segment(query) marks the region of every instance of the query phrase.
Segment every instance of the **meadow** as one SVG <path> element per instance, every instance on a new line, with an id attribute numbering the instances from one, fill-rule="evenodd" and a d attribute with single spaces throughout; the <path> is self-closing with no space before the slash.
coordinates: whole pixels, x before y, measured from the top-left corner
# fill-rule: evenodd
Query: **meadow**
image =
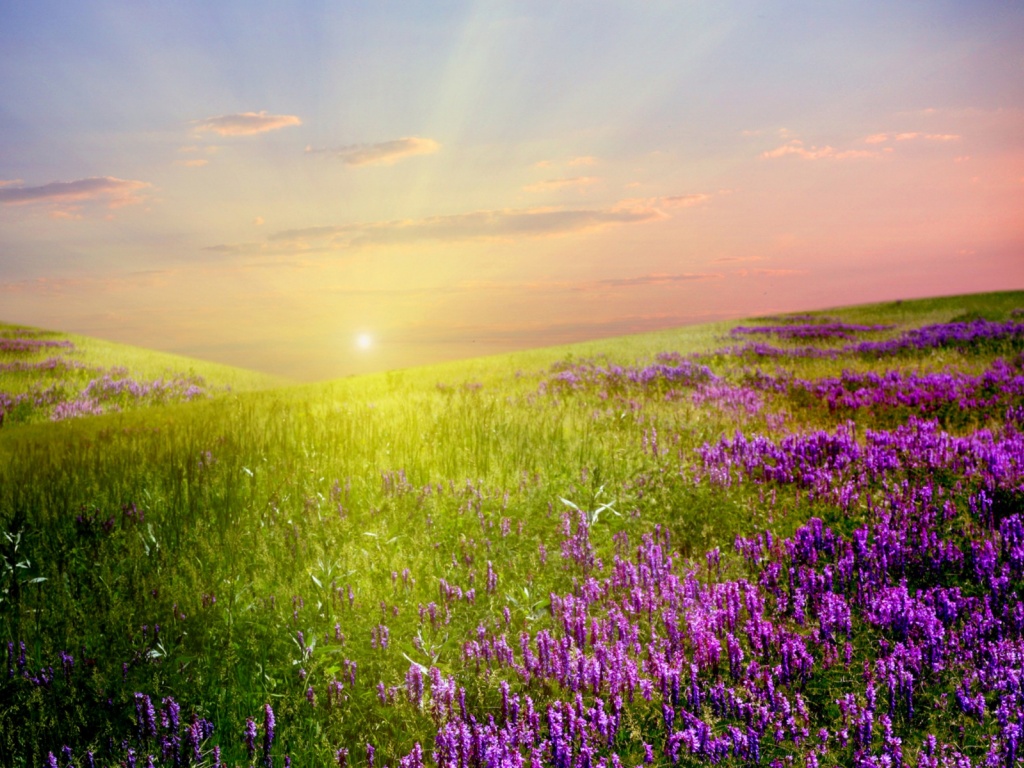
<path id="1" fill-rule="evenodd" d="M 622 766 L 1015 766 L 1024 754 L 1024 291 L 900 302 L 715 324 L 300 386 L 250 373 L 37 329 L 0 325 L 0 766 L 332 766 L 360 768 L 618 768 Z"/>

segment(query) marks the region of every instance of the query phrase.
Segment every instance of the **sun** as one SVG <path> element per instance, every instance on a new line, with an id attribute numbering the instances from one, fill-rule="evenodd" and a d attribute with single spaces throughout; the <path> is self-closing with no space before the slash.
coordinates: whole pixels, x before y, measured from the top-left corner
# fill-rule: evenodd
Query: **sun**
<path id="1" fill-rule="evenodd" d="M 356 342 L 357 347 L 364 350 L 369 349 L 373 344 L 373 339 L 367 332 L 357 335 Z"/>

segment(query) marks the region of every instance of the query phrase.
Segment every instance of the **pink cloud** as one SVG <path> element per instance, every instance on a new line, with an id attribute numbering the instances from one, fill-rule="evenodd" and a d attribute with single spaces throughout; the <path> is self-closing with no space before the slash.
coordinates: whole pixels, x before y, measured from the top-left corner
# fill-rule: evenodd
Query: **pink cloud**
<path id="1" fill-rule="evenodd" d="M 0 203 L 8 205 L 46 204 L 65 207 L 71 204 L 93 202 L 105 203 L 110 209 L 142 202 L 145 198 L 142 191 L 153 186 L 148 183 L 135 180 L 126 180 L 113 177 L 92 177 L 66 182 L 55 182 L 38 186 L 0 186 Z"/>
<path id="2" fill-rule="evenodd" d="M 665 218 L 669 216 L 663 212 L 667 210 L 691 207 L 704 203 L 713 198 L 711 193 L 691 193 L 691 194 L 642 198 L 630 198 L 619 201 L 616 205 L 620 207 L 648 208 L 660 211 Z M 719 192 L 726 193 L 727 189 Z"/>
<path id="3" fill-rule="evenodd" d="M 211 132 L 223 136 L 238 136 L 258 134 L 290 126 L 301 125 L 301 119 L 293 115 L 274 115 L 261 111 L 230 114 L 208 118 L 196 122 L 196 132 Z"/>
<path id="4" fill-rule="evenodd" d="M 370 144 L 358 144 L 332 148 L 315 149 L 311 147 L 306 148 L 306 154 L 327 154 L 339 158 L 347 165 L 354 166 L 377 165 L 391 165 L 400 160 L 411 156 L 436 153 L 441 145 L 432 139 L 417 137 L 405 137 L 400 139 Z"/>
<path id="5" fill-rule="evenodd" d="M 805 148 L 802 140 L 794 139 L 775 149 L 762 153 L 762 158 L 777 158 L 789 155 L 795 155 L 808 160 L 816 160 L 835 156 L 835 150 L 830 146 Z"/>
<path id="6" fill-rule="evenodd" d="M 836 159 L 853 159 L 878 157 L 880 153 L 870 150 L 847 150 L 836 153 L 832 156 Z"/>
<path id="7" fill-rule="evenodd" d="M 611 206 L 591 208 L 536 207 L 515 209 L 481 210 L 460 214 L 413 219 L 377 221 L 354 224 L 319 226 L 281 231 L 270 234 L 264 243 L 247 242 L 209 246 L 206 251 L 230 254 L 295 254 L 309 252 L 334 252 L 367 245 L 398 245 L 425 241 L 450 242 L 489 240 L 514 241 L 530 238 L 554 237 L 598 230 L 609 227 L 652 222 L 670 218 L 658 207 L 655 200 L 623 200 Z"/>
<path id="8" fill-rule="evenodd" d="M 944 134 L 924 133 L 916 132 L 884 133 L 879 133 L 868 136 L 864 140 L 865 143 L 874 144 L 884 143 L 890 141 L 909 141 L 920 140 L 946 142 L 959 140 L 961 136 L 957 134 Z"/>
<path id="9" fill-rule="evenodd" d="M 808 160 L 815 160 L 830 159 L 835 160 L 858 159 L 877 157 L 879 153 L 869 150 L 837 150 L 828 144 L 822 147 L 813 146 L 808 148 L 800 139 L 794 139 L 775 149 L 764 152 L 761 157 L 771 159 L 792 155 Z M 872 143 L 878 143 L 882 141 L 881 134 L 867 138 Z"/>

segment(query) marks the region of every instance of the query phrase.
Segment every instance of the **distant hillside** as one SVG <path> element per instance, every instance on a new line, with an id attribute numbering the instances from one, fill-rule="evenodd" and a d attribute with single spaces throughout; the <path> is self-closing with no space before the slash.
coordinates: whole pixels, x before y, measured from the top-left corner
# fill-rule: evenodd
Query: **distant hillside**
<path id="1" fill-rule="evenodd" d="M 86 337 L 17 325 L 0 324 L 0 425 L 50 420 L 57 421 L 72 417 L 120 411 L 142 405 L 206 398 L 218 394 L 259 390 L 287 384 L 287 380 L 238 368 Z"/>

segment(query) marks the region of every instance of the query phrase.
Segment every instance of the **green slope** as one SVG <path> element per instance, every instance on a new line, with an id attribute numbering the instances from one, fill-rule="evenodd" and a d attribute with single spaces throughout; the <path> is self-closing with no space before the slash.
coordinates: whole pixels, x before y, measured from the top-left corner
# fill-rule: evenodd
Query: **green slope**
<path id="1" fill-rule="evenodd" d="M 559 385 L 555 375 L 572 361 L 646 365 L 660 353 L 706 353 L 739 343 L 727 333 L 736 323 L 719 323 L 305 385 L 261 388 L 265 378 L 216 396 L 51 423 L 5 424 L 0 434 L 0 652 L 12 642 L 8 676 L 0 654 L 0 765 L 37 766 L 69 744 L 80 766 L 85 749 L 95 750 L 100 767 L 129 763 L 122 740 L 170 765 L 137 720 L 137 693 L 158 704 L 173 697 L 186 724 L 193 715 L 215 723 L 202 763 L 216 744 L 229 765 L 252 765 L 243 737 L 249 717 L 262 726 L 267 704 L 277 713 L 274 766 L 290 753 L 296 766 L 336 765 L 336 749 L 350 749 L 352 766 L 364 767 L 367 742 L 378 748 L 378 765 L 397 766 L 418 741 L 428 754 L 436 730 L 429 707 L 410 703 L 407 679 L 422 664 L 456 680 L 478 720 L 503 719 L 501 681 L 543 706 L 574 697 L 549 681 L 530 686 L 499 664 L 490 673 L 463 655 L 467 643 L 506 632 L 515 647 L 521 632 L 559 631 L 549 596 L 579 591 L 588 578 L 605 578 L 616 555 L 630 558 L 641 538 L 657 530 L 682 565 L 712 581 L 703 553 L 719 546 L 725 575 L 758 580 L 741 558 L 729 554 L 736 535 L 788 535 L 811 515 L 847 534 L 862 518 L 788 486 L 769 492 L 746 482 L 719 488 L 693 481 L 699 447 L 738 430 L 774 441 L 791 431 L 836 427 L 838 416 L 788 394 L 749 388 L 756 368 L 806 377 L 837 376 L 842 370 L 985 371 L 1003 348 L 923 350 L 898 357 L 750 361 L 722 353 L 702 358 L 722 383 L 722 394 L 660 379 L 644 385 L 602 381 L 575 389 Z M 900 328 L 867 334 L 880 340 L 922 325 L 978 315 L 1003 322 L 1024 305 L 1024 291 L 831 309 L 817 315 Z M 874 659 L 881 631 L 869 627 L 855 637 L 851 670 L 818 666 L 807 690 L 817 727 L 834 727 L 834 702 Z M 656 744 L 657 765 L 667 764 L 660 702 L 629 703 L 616 749 L 625 765 L 641 764 L 644 742 Z M 912 755 L 928 727 L 979 755 L 996 721 L 941 717 L 921 725 L 898 718 L 894 727 Z M 181 360 L 106 344 L 72 338 L 89 366 L 127 364 L 142 377 L 166 375 Z M 982 414 L 942 412 L 942 426 L 962 433 L 1003 428 L 1003 404 Z M 947 498 L 958 508 L 957 535 L 972 535 L 968 479 Z M 859 430 L 907 420 L 909 411 L 854 413 Z M 953 694 L 943 676 L 920 691 L 922 712 Z M 800 748 L 764 742 L 765 763 L 796 753 Z M 220 385 L 231 381 L 203 363 L 193 369 Z M 829 765 L 851 764 L 853 755 L 839 750 Z"/>

